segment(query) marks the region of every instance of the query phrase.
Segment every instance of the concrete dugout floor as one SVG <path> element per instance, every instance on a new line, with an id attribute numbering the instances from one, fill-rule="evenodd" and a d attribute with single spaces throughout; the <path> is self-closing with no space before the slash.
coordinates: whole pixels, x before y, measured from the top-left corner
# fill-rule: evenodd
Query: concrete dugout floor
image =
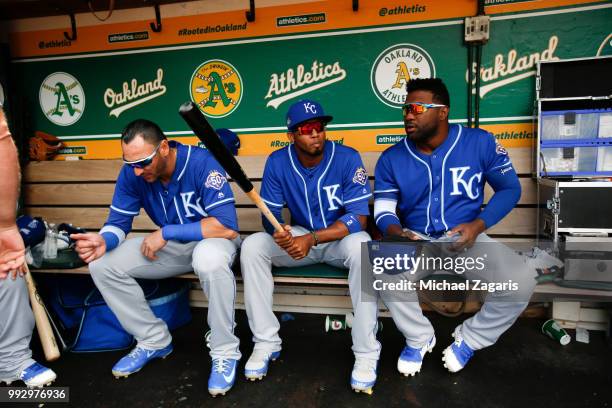
<path id="1" fill-rule="evenodd" d="M 591 332 L 591 344 L 573 343 L 563 347 L 540 333 L 541 319 L 521 319 L 492 347 L 477 352 L 466 368 L 458 374 L 449 374 L 441 363 L 442 350 L 451 342 L 451 331 L 460 320 L 429 314 L 436 331 L 438 342 L 434 351 L 425 358 L 422 370 L 416 377 L 403 377 L 396 371 L 396 360 L 403 346 L 403 338 L 389 318 L 382 319 L 385 329 L 378 335 L 383 347 L 378 370 L 378 379 L 373 395 L 357 394 L 350 390 L 349 378 L 353 363 L 349 331 L 324 333 L 324 315 L 294 314 L 295 320 L 282 323 L 283 351 L 279 360 L 272 364 L 267 377 L 262 382 L 247 382 L 242 371 L 252 347 L 245 311 L 238 311 L 236 317 L 243 356 L 234 388 L 224 397 L 212 398 L 207 391 L 207 381 L 211 364 L 204 345 L 205 309 L 193 309 L 193 322 L 173 332 L 174 352 L 165 360 L 156 360 L 129 378 L 118 380 L 111 375 L 111 367 L 126 351 L 82 354 L 67 353 L 49 366 L 57 372 L 58 378 L 54 386 L 70 386 L 70 404 L 45 404 L 43 406 L 106 407 L 396 407 L 604 407 L 612 405 L 612 352 L 602 332 Z M 33 345 L 36 358 L 43 358 L 36 340 Z M 22 407 L 40 404 L 17 404 Z"/>

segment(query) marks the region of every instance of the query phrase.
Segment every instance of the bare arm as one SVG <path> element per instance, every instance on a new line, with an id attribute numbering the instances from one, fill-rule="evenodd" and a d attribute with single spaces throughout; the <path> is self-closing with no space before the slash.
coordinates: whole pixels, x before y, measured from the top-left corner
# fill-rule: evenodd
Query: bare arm
<path id="1" fill-rule="evenodd" d="M 17 150 L 10 133 L 5 115 L 0 107 L 0 156 L 3 160 L 0 160 L 1 188 L 2 194 L 0 194 L 0 228 L 5 228 L 15 226 L 16 208 L 19 193 L 20 177 L 20 170 L 18 160 Z"/>
<path id="2" fill-rule="evenodd" d="M 0 279 L 5 279 L 9 271 L 14 271 L 13 279 L 17 270 L 21 271 L 25 260 L 25 250 L 23 241 L 20 235 L 15 222 L 16 214 L 16 205 L 19 193 L 20 173 L 17 151 L 9 130 L 5 114 L 0 107 L 0 156 L 3 160 L 0 160 L 0 190 L 2 193 L 0 196 Z"/>

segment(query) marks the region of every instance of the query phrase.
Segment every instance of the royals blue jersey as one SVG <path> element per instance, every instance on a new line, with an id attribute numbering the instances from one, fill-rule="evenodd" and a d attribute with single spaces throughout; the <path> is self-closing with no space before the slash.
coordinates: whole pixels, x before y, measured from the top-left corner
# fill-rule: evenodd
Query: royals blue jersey
<path id="1" fill-rule="evenodd" d="M 266 163 L 261 189 L 261 196 L 282 224 L 281 210 L 286 204 L 291 214 L 291 224 L 302 226 L 310 230 L 319 230 L 330 226 L 345 214 L 369 215 L 368 200 L 372 195 L 368 180 L 368 176 L 357 150 L 326 140 L 322 161 L 314 168 L 305 168 L 299 161 L 293 144 L 272 153 Z M 264 220 L 266 230 L 271 231 L 269 224 Z"/>
<path id="2" fill-rule="evenodd" d="M 229 186 L 223 169 L 209 152 L 197 147 L 184 145 L 170 140 L 170 146 L 176 149 L 176 165 L 169 184 L 164 186 L 159 180 L 149 183 L 136 175 L 131 167 L 124 165 L 117 180 L 108 219 L 100 233 L 109 232 L 115 234 L 121 242 L 131 230 L 133 219 L 143 208 L 154 223 L 160 227 L 167 225 L 193 223 L 210 216 L 215 217 L 227 228 L 238 230 L 236 213 L 233 194 Z"/>
<path id="3" fill-rule="evenodd" d="M 429 155 L 420 152 L 412 141 L 407 138 L 388 149 L 382 154 L 376 166 L 375 177 L 376 223 L 384 233 L 390 223 L 398 223 L 413 230 L 433 236 L 437 236 L 461 223 L 470 222 L 479 217 L 484 220 L 487 228 L 498 222 L 513 208 L 520 197 L 520 184 L 507 152 L 495 139 L 493 135 L 482 130 L 451 124 L 447 139 Z M 485 182 L 489 183 L 496 193 L 481 213 Z M 397 207 L 399 221 L 394 212 Z"/>

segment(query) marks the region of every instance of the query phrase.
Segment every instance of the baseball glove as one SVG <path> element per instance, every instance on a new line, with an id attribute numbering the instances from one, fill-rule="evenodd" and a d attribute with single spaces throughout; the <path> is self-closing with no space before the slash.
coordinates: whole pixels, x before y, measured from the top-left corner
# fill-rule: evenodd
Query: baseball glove
<path id="1" fill-rule="evenodd" d="M 63 148 L 64 146 L 60 139 L 54 136 L 37 130 L 34 137 L 29 138 L 29 155 L 31 160 L 39 161 L 50 160 L 56 155 L 57 155 L 59 150 Z"/>

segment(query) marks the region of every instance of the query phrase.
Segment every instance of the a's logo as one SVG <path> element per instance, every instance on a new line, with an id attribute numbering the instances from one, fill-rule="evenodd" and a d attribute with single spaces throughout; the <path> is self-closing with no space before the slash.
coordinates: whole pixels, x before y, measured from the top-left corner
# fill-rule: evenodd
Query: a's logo
<path id="1" fill-rule="evenodd" d="M 205 182 L 205 186 L 208 188 L 212 188 L 218 190 L 220 190 L 226 182 L 227 180 L 225 176 L 219 172 L 215 170 L 214 170 L 209 173 L 209 174 Z"/>
<path id="2" fill-rule="evenodd" d="M 243 93 L 243 83 L 240 75 L 234 66 L 225 61 L 219 60 L 209 60 L 200 65 L 193 73 L 190 83 L 190 91 L 191 99 L 197 104 L 199 108 L 206 116 L 219 118 L 227 116 L 237 108 L 240 103 Z"/>
<path id="3" fill-rule="evenodd" d="M 539 61 L 549 61 L 560 60 L 554 54 L 560 39 L 554 35 L 549 38 L 548 47 L 540 52 L 519 55 L 516 49 L 512 49 L 505 55 L 500 53 L 495 55 L 494 60 L 490 66 L 482 66 L 479 74 L 481 78 L 480 99 L 493 90 L 535 75 L 536 73 L 536 66 Z M 473 79 L 474 84 L 476 80 L 476 63 L 472 65 Z M 468 81 L 468 73 L 466 69 L 465 80 Z"/>
<path id="4" fill-rule="evenodd" d="M 612 34 L 609 34 L 602 42 L 599 47 L 596 56 L 605 56 L 612 55 Z"/>
<path id="5" fill-rule="evenodd" d="M 336 184 L 328 186 L 323 186 L 324 191 L 325 190 L 329 206 L 328 211 L 337 210 L 340 208 L 337 206 L 342 206 L 343 203 L 341 198 L 336 195 L 337 192 L 340 186 L 339 184 Z"/>
<path id="6" fill-rule="evenodd" d="M 346 78 L 346 72 L 340 65 L 338 61 L 327 65 L 316 60 L 314 60 L 308 72 L 304 65 L 300 64 L 294 69 L 290 68 L 280 74 L 272 73 L 270 77 L 270 85 L 267 93 L 264 99 L 270 99 L 265 107 L 272 107 L 276 109 L 284 102 L 297 96 L 303 95 L 307 93 L 330 85 Z"/>
<path id="7" fill-rule="evenodd" d="M 466 166 L 462 167 L 458 167 L 449 169 L 452 175 L 452 181 L 453 189 L 450 194 L 451 196 L 458 195 L 464 195 L 460 190 L 459 186 L 462 185 L 465 192 L 470 199 L 474 200 L 478 198 L 480 193 L 479 192 L 478 184 L 482 178 L 482 172 L 477 173 L 471 176 L 467 181 L 463 179 L 466 173 L 470 168 L 470 166 Z M 476 186 L 473 185 L 476 180 Z"/>
<path id="8" fill-rule="evenodd" d="M 39 93 L 39 100 L 41 108 L 46 117 L 53 123 L 60 126 L 68 126 L 73 124 L 81 118 L 85 108 L 85 94 L 81 85 L 77 79 L 71 75 L 63 72 L 56 72 L 46 77 L 41 85 Z"/>
<path id="9" fill-rule="evenodd" d="M 372 88 L 376 96 L 386 105 L 396 108 L 401 108 L 405 100 L 406 94 L 406 84 L 410 79 L 436 77 L 435 66 L 432 59 L 424 49 L 412 44 L 397 44 L 386 49 L 379 55 L 373 65 L 371 73 L 371 82 Z"/>
<path id="10" fill-rule="evenodd" d="M 109 109 L 114 108 L 109 112 L 109 116 L 113 116 L 117 117 L 124 111 L 144 103 L 150 100 L 158 97 L 166 93 L 166 86 L 162 84 L 163 76 L 164 73 L 162 68 L 158 68 L 156 77 L 154 80 L 140 84 L 134 77 L 130 82 L 124 82 L 120 91 L 115 91 L 111 88 L 107 88 L 104 94 L 104 103 Z"/>
<path id="11" fill-rule="evenodd" d="M 367 183 L 368 177 L 367 172 L 363 167 L 359 167 L 355 172 L 353 179 L 353 183 L 364 185 Z"/>

